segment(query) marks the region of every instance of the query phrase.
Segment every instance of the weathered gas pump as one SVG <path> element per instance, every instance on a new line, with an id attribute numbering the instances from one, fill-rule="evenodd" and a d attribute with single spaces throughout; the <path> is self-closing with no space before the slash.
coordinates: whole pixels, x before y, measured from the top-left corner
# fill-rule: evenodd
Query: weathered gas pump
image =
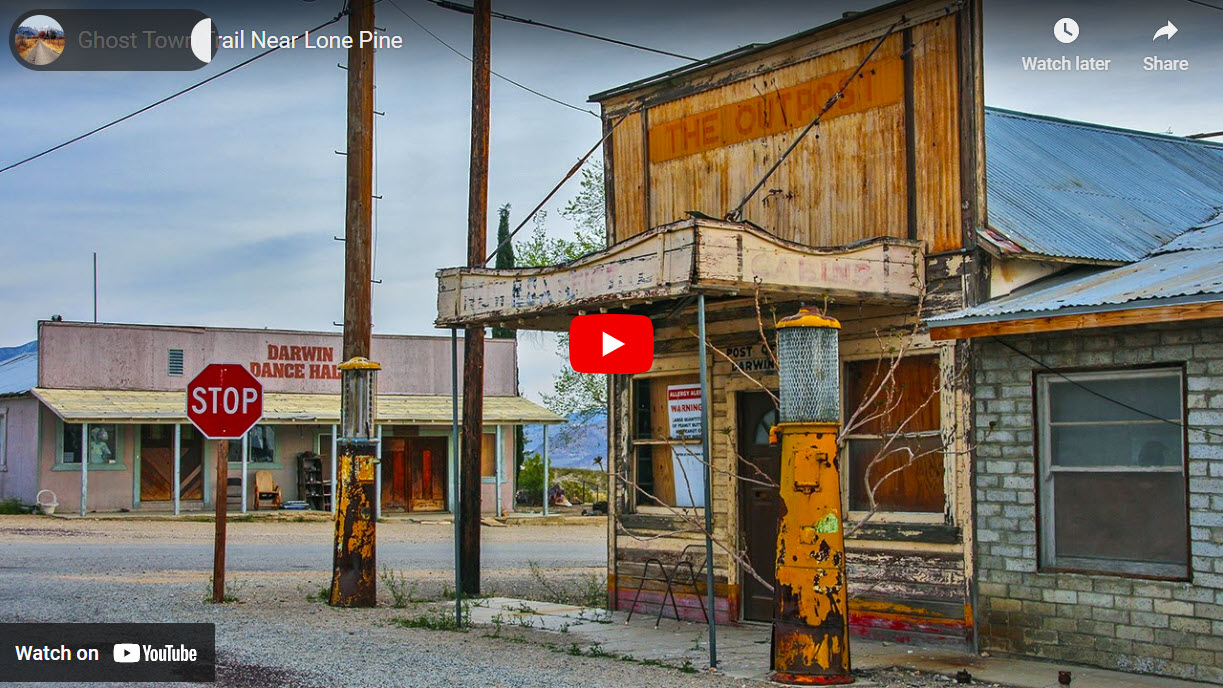
<path id="1" fill-rule="evenodd" d="M 375 483 L 378 466 L 375 432 L 377 375 L 380 365 L 362 357 L 357 357 L 338 365 L 341 372 L 341 436 L 338 442 L 339 453 L 337 473 L 334 552 L 330 602 L 332 606 L 355 607 L 371 607 L 376 606 Z"/>
<path id="2" fill-rule="evenodd" d="M 777 545 L 775 603 L 772 637 L 772 680 L 781 683 L 807 685 L 852 683 L 848 642 L 848 618 L 840 482 L 837 448 L 840 416 L 839 354 L 838 349 L 839 322 L 803 308 L 798 314 L 777 323 L 780 389 L 780 423 L 772 429 L 771 441 L 780 443 L 780 510 Z"/>

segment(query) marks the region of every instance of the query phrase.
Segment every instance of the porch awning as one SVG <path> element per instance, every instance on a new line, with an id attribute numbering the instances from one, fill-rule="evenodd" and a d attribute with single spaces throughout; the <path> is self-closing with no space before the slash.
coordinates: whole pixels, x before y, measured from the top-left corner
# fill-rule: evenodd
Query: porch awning
<path id="1" fill-rule="evenodd" d="M 689 219 L 656 228 L 569 263 L 538 268 L 493 269 L 483 268 L 451 268 L 438 271 L 438 327 L 481 325 L 529 326 L 534 329 L 565 329 L 571 317 L 585 311 L 627 307 L 699 293 L 731 295 L 753 292 L 758 287 L 765 298 L 816 299 L 827 295 L 850 301 L 903 304 L 916 302 L 924 286 L 924 256 L 920 242 L 886 237 L 839 247 L 815 248 L 783 240 L 753 225 L 728 222 L 691 214 Z"/>
<path id="2" fill-rule="evenodd" d="M 186 422 L 186 392 L 34 388 L 32 393 L 67 423 Z M 266 393 L 264 397 L 264 422 L 283 424 L 332 424 L 340 421 L 340 395 Z M 452 401 L 450 395 L 379 395 L 376 422 L 391 424 L 448 426 L 452 423 Z M 522 397 L 490 397 L 484 397 L 484 422 L 491 425 L 554 424 L 566 422 L 563 418 Z"/>

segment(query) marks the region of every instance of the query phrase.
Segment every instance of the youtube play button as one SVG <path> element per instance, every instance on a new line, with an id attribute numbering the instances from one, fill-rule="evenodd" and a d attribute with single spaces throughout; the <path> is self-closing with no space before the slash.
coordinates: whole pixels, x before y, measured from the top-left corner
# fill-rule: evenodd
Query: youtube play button
<path id="1" fill-rule="evenodd" d="M 629 314 L 594 314 L 575 317 L 571 322 L 569 332 L 569 363 L 576 372 L 607 374 L 626 374 L 646 372 L 652 367 L 654 346 L 652 321 L 646 316 Z"/>

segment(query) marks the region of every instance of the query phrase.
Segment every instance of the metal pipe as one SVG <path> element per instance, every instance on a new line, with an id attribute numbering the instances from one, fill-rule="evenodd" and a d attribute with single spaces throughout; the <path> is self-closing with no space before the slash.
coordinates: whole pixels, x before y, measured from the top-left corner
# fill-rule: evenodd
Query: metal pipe
<path id="1" fill-rule="evenodd" d="M 331 507 L 331 511 L 334 515 L 337 507 L 337 464 L 338 448 L 337 425 L 332 423 L 331 430 L 331 436 L 330 447 L 331 455 L 330 459 L 331 473 L 331 493 L 330 497 Z"/>
<path id="2" fill-rule="evenodd" d="M 707 616 L 709 640 L 709 669 L 717 669 L 716 623 L 714 577 L 713 544 L 712 534 L 713 524 L 711 455 L 710 446 L 709 406 L 710 400 L 708 385 L 706 330 L 706 310 L 704 294 L 698 294 L 698 343 L 699 376 L 701 392 L 701 422 L 704 489 L 704 515 L 705 529 L 707 596 L 708 612 Z"/>
<path id="3" fill-rule="evenodd" d="M 241 511 L 245 514 L 248 510 L 248 466 L 250 446 L 249 437 L 249 431 L 243 435 L 241 442 L 241 489 L 242 493 L 241 498 Z"/>
<path id="4" fill-rule="evenodd" d="M 87 467 L 89 455 L 88 446 L 88 423 L 82 423 L 81 428 L 81 447 L 80 451 L 81 467 L 81 487 L 80 514 L 82 517 L 86 515 L 87 507 L 88 477 L 88 469 Z"/>
<path id="5" fill-rule="evenodd" d="M 548 445 L 548 424 L 543 424 L 543 456 L 542 456 L 544 480 L 543 491 L 543 516 L 549 516 L 549 486 L 549 468 Z"/>
<path id="6" fill-rule="evenodd" d="M 173 473 L 174 477 L 173 500 L 174 508 L 173 512 L 176 516 L 180 514 L 181 499 L 181 426 L 175 423 L 174 430 Z"/>
<path id="7" fill-rule="evenodd" d="M 459 425 L 459 380 L 457 328 L 451 328 L 452 397 L 452 424 L 450 462 L 451 471 L 450 484 L 450 505 L 453 518 L 454 542 L 454 567 L 455 619 L 456 627 L 462 627 L 461 593 L 462 588 L 461 547 L 461 526 L 459 516 L 459 474 L 460 470 L 459 451 L 460 440 Z"/>
<path id="8" fill-rule="evenodd" d="M 383 427 L 379 425 L 376 433 L 377 441 L 375 457 L 377 461 L 375 471 L 375 520 L 380 520 L 382 515 L 381 508 L 382 474 L 381 466 L 382 456 L 382 447 Z"/>
<path id="9" fill-rule="evenodd" d="M 503 430 L 502 426 L 495 426 L 496 451 L 495 482 L 495 513 L 496 517 L 502 517 L 502 496 L 501 491 L 503 476 L 504 449 L 503 444 Z"/>

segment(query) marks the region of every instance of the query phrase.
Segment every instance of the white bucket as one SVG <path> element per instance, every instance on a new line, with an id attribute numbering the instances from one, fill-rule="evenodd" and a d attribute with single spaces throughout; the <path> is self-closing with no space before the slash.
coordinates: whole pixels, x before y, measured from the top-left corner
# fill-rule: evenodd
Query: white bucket
<path id="1" fill-rule="evenodd" d="M 36 503 L 44 515 L 53 515 L 58 504 L 55 493 L 50 490 L 44 489 L 39 492 L 36 497 Z M 44 501 L 44 494 L 49 495 L 49 499 Z"/>

